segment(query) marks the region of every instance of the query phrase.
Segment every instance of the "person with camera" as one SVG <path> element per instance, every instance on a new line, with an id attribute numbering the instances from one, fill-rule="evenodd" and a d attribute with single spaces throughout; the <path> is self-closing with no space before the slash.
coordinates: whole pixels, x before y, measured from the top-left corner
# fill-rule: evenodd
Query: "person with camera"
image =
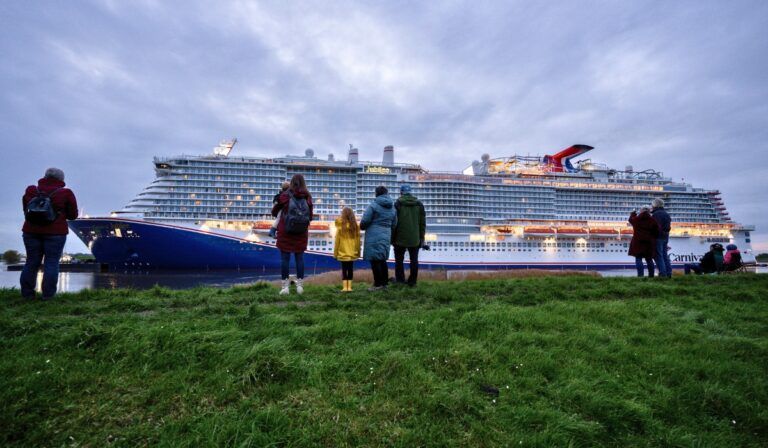
<path id="1" fill-rule="evenodd" d="M 425 244 L 426 216 L 425 209 L 421 201 L 412 194 L 412 187 L 404 183 L 400 188 L 400 196 L 395 203 L 395 207 L 397 215 L 397 224 L 392 233 L 392 243 L 394 247 L 395 263 L 395 284 L 405 284 L 404 261 L 406 250 L 409 254 L 410 268 L 407 284 L 412 287 L 416 285 L 419 266 L 418 258 L 419 248 L 429 249 Z"/>
<path id="2" fill-rule="evenodd" d="M 26 262 L 20 276 L 21 295 L 26 299 L 34 299 L 38 271 L 43 265 L 42 300 L 50 300 L 56 294 L 59 272 L 59 265 L 68 232 L 67 220 L 75 220 L 78 215 L 77 201 L 73 192 L 65 187 L 63 170 L 56 168 L 48 168 L 45 173 L 44 177 L 38 180 L 37 186 L 31 185 L 27 187 L 22 199 L 25 221 L 22 229 L 26 255 Z"/>

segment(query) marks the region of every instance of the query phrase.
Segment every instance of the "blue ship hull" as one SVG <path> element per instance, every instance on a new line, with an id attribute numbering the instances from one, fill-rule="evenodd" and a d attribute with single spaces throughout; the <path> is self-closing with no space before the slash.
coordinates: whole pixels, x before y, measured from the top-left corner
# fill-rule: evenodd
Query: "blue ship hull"
<path id="1" fill-rule="evenodd" d="M 85 218 L 69 221 L 69 226 L 89 248 L 97 261 L 115 270 L 186 269 L 230 269 L 271 271 L 280 269 L 280 252 L 274 245 L 207 231 L 177 226 L 123 218 Z M 527 263 L 521 262 L 489 263 L 422 262 L 420 266 L 426 269 L 576 269 L 584 270 L 633 269 L 635 263 Z M 306 251 L 304 257 L 307 272 L 339 269 L 339 262 L 329 253 Z M 359 259 L 355 264 L 355 268 L 369 268 L 369 263 Z"/>

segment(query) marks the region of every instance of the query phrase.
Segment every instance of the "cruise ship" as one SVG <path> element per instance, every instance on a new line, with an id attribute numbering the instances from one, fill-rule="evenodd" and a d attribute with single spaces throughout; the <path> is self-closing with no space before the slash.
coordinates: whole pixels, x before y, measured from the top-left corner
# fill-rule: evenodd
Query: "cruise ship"
<path id="1" fill-rule="evenodd" d="M 493 158 L 485 153 L 462 171 L 450 172 L 431 171 L 417 164 L 396 163 L 393 146 L 385 146 L 380 162 L 361 161 L 358 149 L 350 145 L 345 158 L 319 157 L 309 148 L 303 154 L 280 157 L 233 156 L 236 139 L 221 142 L 209 155 L 154 158 L 155 179 L 122 209 L 97 218 L 85 216 L 70 222 L 71 228 L 90 249 L 97 261 L 117 270 L 184 269 L 243 269 L 268 271 L 279 268 L 280 255 L 270 234 L 272 201 L 281 183 L 298 173 L 304 175 L 313 198 L 314 210 L 305 262 L 308 272 L 339 267 L 333 258 L 334 220 L 344 206 L 352 207 L 359 219 L 374 196 L 375 187 L 385 185 L 395 197 L 401 184 L 409 184 L 428 212 L 426 242 L 432 250 L 420 252 L 420 263 L 424 268 L 449 269 L 613 269 L 634 268 L 634 259 L 626 254 L 633 231 L 627 221 L 630 211 L 648 205 L 656 196 L 663 199 L 673 221 L 669 245 L 674 268 L 698 260 L 713 242 L 738 244 L 746 262 L 755 262 L 749 239 L 752 227 L 735 222 L 728 213 L 718 190 L 697 187 L 668 178 L 654 170 L 613 169 L 584 157 L 594 147 L 578 144 L 544 157 L 512 156 Z"/>

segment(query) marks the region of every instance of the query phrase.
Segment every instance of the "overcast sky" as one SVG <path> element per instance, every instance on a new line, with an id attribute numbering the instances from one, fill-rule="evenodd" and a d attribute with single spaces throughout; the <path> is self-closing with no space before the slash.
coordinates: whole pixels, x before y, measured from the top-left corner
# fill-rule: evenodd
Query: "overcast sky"
<path id="1" fill-rule="evenodd" d="M 590 158 L 617 167 L 653 168 L 697 186 L 720 189 L 734 220 L 757 226 L 756 247 L 768 252 L 768 33 L 768 1 L 535 1 L 225 2 L 127 0 L 34 2 L 5 0 L 0 3 L 0 249 L 22 248 L 20 194 L 50 166 L 62 167 L 85 212 L 93 216 L 121 208 L 153 179 L 152 156 L 208 153 L 222 138 L 237 136 L 236 155 L 271 156 L 298 153 L 311 146 L 321 158 L 332 152 L 344 158 L 348 142 L 360 147 L 361 159 L 380 160 L 383 146 L 394 144 L 396 161 L 419 163 L 430 169 L 461 170 L 486 151 L 493 156 L 550 153 L 578 142 L 595 146 Z M 86 249 L 71 235 L 67 250 Z"/>

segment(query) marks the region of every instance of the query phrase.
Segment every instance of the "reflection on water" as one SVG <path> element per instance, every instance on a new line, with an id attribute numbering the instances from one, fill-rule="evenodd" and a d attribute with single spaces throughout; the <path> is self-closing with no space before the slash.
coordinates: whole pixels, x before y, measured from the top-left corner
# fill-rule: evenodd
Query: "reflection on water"
<path id="1" fill-rule="evenodd" d="M 73 292 L 85 289 L 111 289 L 122 288 L 143 289 L 150 288 L 156 285 L 174 289 L 184 289 L 198 286 L 221 287 L 230 287 L 235 285 L 252 283 L 262 280 L 273 280 L 279 278 L 279 272 L 229 271 L 196 272 L 184 271 L 165 271 L 161 272 L 113 273 L 79 272 L 64 272 L 59 274 L 58 291 L 63 292 Z M 0 288 L 19 288 L 19 278 L 20 272 L 9 272 L 4 264 L 0 263 Z M 636 270 L 610 270 L 599 272 L 604 276 L 636 276 Z M 757 273 L 768 273 L 768 267 L 757 267 Z M 42 274 L 38 274 L 38 293 L 42 278 Z"/>
<path id="2" fill-rule="evenodd" d="M 199 286 L 222 287 L 229 287 L 240 284 L 247 284 L 256 282 L 260 280 L 273 280 L 279 278 L 279 272 L 262 272 L 234 271 L 212 272 L 168 271 L 164 272 L 115 273 L 79 272 L 60 272 L 57 288 L 59 292 L 73 292 L 85 289 L 111 289 L 122 288 L 143 289 L 150 288 L 156 285 L 174 289 L 183 289 Z M 5 265 L 0 265 L 0 288 L 19 288 L 19 280 L 20 272 L 8 272 Z M 37 289 L 39 293 L 42 280 L 42 272 L 37 277 Z"/>

